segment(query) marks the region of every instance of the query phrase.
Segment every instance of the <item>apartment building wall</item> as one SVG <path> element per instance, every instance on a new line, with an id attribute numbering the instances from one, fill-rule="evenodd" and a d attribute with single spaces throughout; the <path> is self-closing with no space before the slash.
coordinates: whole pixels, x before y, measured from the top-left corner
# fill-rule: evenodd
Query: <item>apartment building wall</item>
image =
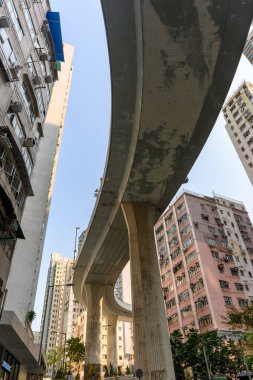
<path id="1" fill-rule="evenodd" d="M 40 139 L 42 135 L 42 127 L 50 100 L 53 85 L 55 78 L 55 69 L 52 62 L 54 58 L 52 49 L 49 49 L 46 38 L 42 30 L 43 24 L 47 24 L 46 14 L 49 9 L 49 3 L 44 1 L 39 4 L 32 3 L 28 8 L 25 0 L 19 1 L 7 0 L 0 3 L 0 126 L 0 212 L 1 226 L 0 233 L 1 237 L 0 244 L 0 307 L 3 300 L 3 294 L 5 290 L 13 254 L 17 239 L 23 239 L 27 237 L 23 234 L 20 224 L 25 205 L 26 198 L 32 196 L 34 192 L 31 182 L 38 151 Z M 41 53 L 49 58 L 45 61 L 40 61 Z M 36 80 L 42 81 L 40 86 L 36 84 Z"/>
<path id="2" fill-rule="evenodd" d="M 125 366 L 128 365 L 134 365 L 134 353 L 133 330 L 133 326 L 132 322 L 123 322 L 123 330 L 124 350 Z M 131 285 L 130 262 L 128 262 L 128 263 L 122 272 L 122 301 L 127 303 L 132 305 Z"/>
<path id="3" fill-rule="evenodd" d="M 75 328 L 75 324 L 78 317 L 84 313 L 85 307 L 82 305 L 75 299 L 74 294 L 72 287 L 64 287 L 64 299 L 63 304 L 64 312 L 63 310 L 62 332 L 66 335 L 66 339 L 70 339 L 74 334 Z M 73 269 L 74 260 L 71 260 L 71 265 L 67 266 L 65 280 L 65 284 L 72 283 Z"/>
<path id="4" fill-rule="evenodd" d="M 241 161 L 252 185 L 253 185 L 253 84 L 244 81 L 235 92 L 231 95 L 229 99 L 225 104 L 222 110 L 226 123 L 226 129 L 232 142 Z"/>
<path id="5" fill-rule="evenodd" d="M 35 300 L 39 273 L 46 230 L 56 171 L 66 111 L 67 103 L 71 81 L 72 71 L 73 46 L 64 44 L 65 61 L 61 66 L 61 70 L 59 73 L 59 79 L 56 83 L 53 89 L 50 103 L 43 128 L 43 137 L 40 142 L 38 147 L 37 156 L 34 166 L 31 178 L 31 182 L 34 190 L 34 196 L 27 199 L 21 223 L 26 239 L 18 241 L 14 253 L 8 284 L 8 295 L 6 301 L 5 310 L 14 310 L 22 322 L 24 320 L 26 312 L 33 309 Z"/>
<path id="6" fill-rule="evenodd" d="M 253 298 L 253 284 L 252 280 L 253 272 L 253 228 L 243 204 L 221 196 L 207 197 L 188 192 L 181 195 L 159 220 L 155 226 L 155 235 L 163 288 L 166 313 L 168 320 L 168 327 L 170 332 L 180 328 L 183 333 L 192 327 L 197 328 L 200 332 L 216 330 L 226 332 L 228 328 L 223 318 L 227 313 L 228 308 L 232 305 L 239 308 Z"/>

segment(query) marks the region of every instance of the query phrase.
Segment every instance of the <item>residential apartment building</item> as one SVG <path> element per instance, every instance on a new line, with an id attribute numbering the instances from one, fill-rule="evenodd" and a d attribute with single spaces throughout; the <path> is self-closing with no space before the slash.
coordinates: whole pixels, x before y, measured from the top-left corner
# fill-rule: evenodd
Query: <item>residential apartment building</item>
<path id="1" fill-rule="evenodd" d="M 250 180 L 253 186 L 253 84 L 244 81 L 228 100 L 222 108 L 226 123 L 226 129 L 233 144 L 239 157 Z"/>
<path id="2" fill-rule="evenodd" d="M 74 261 L 71 259 L 64 257 L 57 252 L 52 252 L 47 280 L 44 303 L 42 321 L 45 319 L 43 340 L 42 345 L 44 352 L 47 354 L 59 347 L 63 347 L 67 339 L 71 338 L 74 334 L 74 323 L 76 318 L 83 313 L 84 307 L 75 300 L 72 288 L 63 286 L 72 282 L 72 268 Z M 52 368 L 48 367 L 48 374 L 49 378 L 52 374 Z"/>
<path id="3" fill-rule="evenodd" d="M 34 344 L 31 330 L 25 324 L 26 312 L 33 309 L 46 226 L 63 124 L 71 77 L 73 50 L 71 46 L 66 45 L 63 51 L 59 14 L 51 11 L 49 1 L 13 0 L 0 1 L 0 116 L 1 120 L 0 135 L 0 216 L 1 222 L 0 239 L 0 349 L 3 360 L 15 363 L 4 368 L 18 368 L 13 380 L 35 370 L 38 354 L 38 347 Z"/>
<path id="4" fill-rule="evenodd" d="M 72 282 L 72 272 L 73 260 L 63 256 L 57 252 L 52 252 L 47 280 L 43 311 L 43 317 L 46 312 L 44 329 L 43 346 L 46 353 L 48 353 L 56 348 L 64 345 L 65 336 L 67 340 L 73 335 L 74 331 L 74 320 L 84 311 L 84 307 L 78 303 L 74 298 L 72 288 L 64 286 L 65 285 Z M 47 297 L 47 292 L 48 294 L 48 300 Z"/>
<path id="5" fill-rule="evenodd" d="M 191 328 L 196 328 L 201 332 L 217 330 L 222 334 L 231 335 L 223 318 L 231 306 L 238 308 L 253 300 L 253 227 L 243 203 L 218 195 L 208 197 L 185 191 L 176 200 L 161 217 L 155 225 L 155 237 L 160 268 L 162 285 L 169 332 L 179 329 L 184 333 Z"/>
<path id="6" fill-rule="evenodd" d="M 125 303 L 132 304 L 131 287 L 130 265 L 129 261 L 123 270 L 116 284 L 115 289 L 115 296 Z M 124 367 L 128 366 L 133 369 L 134 363 L 134 353 L 133 330 L 133 326 L 132 322 L 122 322 L 123 333 Z"/>

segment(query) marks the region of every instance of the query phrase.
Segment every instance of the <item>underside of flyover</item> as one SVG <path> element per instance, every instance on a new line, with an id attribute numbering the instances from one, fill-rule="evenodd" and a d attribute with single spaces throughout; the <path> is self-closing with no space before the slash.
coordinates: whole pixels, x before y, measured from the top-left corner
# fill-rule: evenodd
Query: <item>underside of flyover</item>
<path id="1" fill-rule="evenodd" d="M 110 63 L 112 103 L 110 141 L 103 179 L 96 203 L 77 261 L 74 276 L 75 294 L 78 299 L 89 307 L 86 285 L 100 285 L 103 289 L 103 307 L 105 312 L 127 318 L 131 316 L 130 310 L 118 304 L 114 297 L 114 284 L 131 255 L 131 241 L 126 213 L 135 215 L 138 220 L 138 212 L 134 205 L 147 205 L 148 210 L 151 206 L 155 212 L 151 214 L 158 218 L 182 184 L 208 138 L 226 96 L 240 58 L 252 17 L 253 0 L 112 0 L 102 0 Z M 151 368 L 144 360 L 141 364 L 146 372 L 145 379 L 164 379 L 173 378 L 173 370 Z M 138 357 L 135 338 L 135 358 Z M 133 316 L 135 319 L 135 311 L 133 306 Z"/>

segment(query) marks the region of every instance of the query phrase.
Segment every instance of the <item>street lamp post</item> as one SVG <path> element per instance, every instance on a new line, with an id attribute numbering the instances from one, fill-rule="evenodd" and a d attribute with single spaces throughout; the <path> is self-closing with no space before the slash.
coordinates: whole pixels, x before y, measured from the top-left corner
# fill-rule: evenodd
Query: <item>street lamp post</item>
<path id="1" fill-rule="evenodd" d="M 76 248 L 77 236 L 78 231 L 80 228 L 81 227 L 76 227 L 75 230 L 75 239 L 74 254 L 74 261 L 75 263 L 76 256 L 76 252 L 77 252 Z"/>
<path id="2" fill-rule="evenodd" d="M 75 285 L 73 283 L 69 283 L 67 284 L 62 284 L 48 285 L 47 287 L 45 303 L 45 310 L 43 316 L 42 322 L 40 339 L 39 352 L 37 366 L 36 376 L 36 380 L 38 380 L 39 374 L 40 364 L 41 366 L 42 350 L 43 343 L 45 324 L 47 312 L 48 302 L 49 292 L 50 288 L 59 287 L 70 287 Z"/>

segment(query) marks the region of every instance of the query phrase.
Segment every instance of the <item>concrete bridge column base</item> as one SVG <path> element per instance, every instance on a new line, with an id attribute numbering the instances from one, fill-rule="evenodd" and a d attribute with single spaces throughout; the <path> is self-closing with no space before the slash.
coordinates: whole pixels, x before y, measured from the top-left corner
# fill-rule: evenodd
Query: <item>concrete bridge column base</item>
<path id="1" fill-rule="evenodd" d="M 98 284 L 86 284 L 87 304 L 87 314 L 86 337 L 86 353 L 84 371 L 84 380 L 96 379 L 100 379 L 103 373 L 103 369 L 101 363 L 101 334 L 102 312 L 102 301 L 104 293 L 104 285 Z"/>
<path id="2" fill-rule="evenodd" d="M 110 363 L 113 367 L 113 368 L 117 370 L 118 361 L 117 352 L 117 324 L 118 316 L 116 315 L 108 315 L 107 319 L 108 323 L 107 332 L 107 363 L 108 371 L 110 371 Z"/>
<path id="3" fill-rule="evenodd" d="M 143 370 L 145 380 L 174 380 L 175 378 L 171 351 L 168 334 L 168 330 L 164 307 L 158 263 L 154 238 L 154 224 L 158 217 L 155 207 L 147 203 L 123 203 L 122 207 L 128 230 L 130 255 L 132 293 L 133 313 L 134 346 L 135 360 L 135 369 L 139 368 Z"/>

